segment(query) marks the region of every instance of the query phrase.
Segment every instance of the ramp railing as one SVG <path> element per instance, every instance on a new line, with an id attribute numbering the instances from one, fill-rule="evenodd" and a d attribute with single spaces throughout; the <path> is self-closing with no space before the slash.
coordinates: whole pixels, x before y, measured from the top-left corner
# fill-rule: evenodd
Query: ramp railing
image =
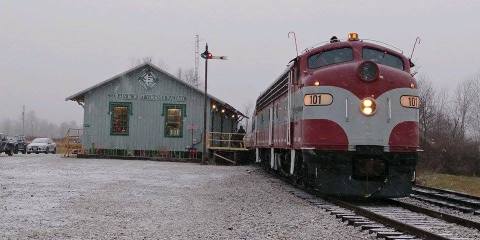
<path id="1" fill-rule="evenodd" d="M 243 151 L 247 150 L 244 143 L 243 139 L 245 134 L 239 133 L 229 133 L 215 132 L 211 132 L 208 134 L 207 141 L 207 148 L 209 149 L 218 150 L 239 151 Z"/>
<path id="2" fill-rule="evenodd" d="M 68 129 L 63 140 L 63 146 L 65 149 L 64 153 L 64 157 L 70 157 L 71 155 L 75 155 L 81 153 L 83 153 L 83 147 L 81 143 L 81 137 L 83 134 L 83 129 L 75 129 L 72 128 Z"/>

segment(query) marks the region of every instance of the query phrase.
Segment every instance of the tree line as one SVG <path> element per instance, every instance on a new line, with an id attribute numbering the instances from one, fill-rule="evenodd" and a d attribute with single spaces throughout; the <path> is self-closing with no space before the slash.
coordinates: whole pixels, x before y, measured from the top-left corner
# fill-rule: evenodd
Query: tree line
<path id="1" fill-rule="evenodd" d="M 40 137 L 47 137 L 55 139 L 63 138 L 69 128 L 81 128 L 75 121 L 63 122 L 59 124 L 53 123 L 45 119 L 38 118 L 33 110 L 25 113 L 25 117 L 23 122 L 21 115 L 15 119 L 8 118 L 4 119 L 0 122 L 0 132 L 8 135 L 9 136 L 24 135 L 29 138 Z"/>
<path id="2" fill-rule="evenodd" d="M 430 170 L 446 173 L 472 175 L 480 175 L 480 73 L 457 83 L 455 88 L 451 91 L 436 88 L 428 78 L 424 76 L 418 78 L 419 95 L 421 103 L 419 110 L 420 144 L 424 151 L 420 154 L 419 169 Z"/>

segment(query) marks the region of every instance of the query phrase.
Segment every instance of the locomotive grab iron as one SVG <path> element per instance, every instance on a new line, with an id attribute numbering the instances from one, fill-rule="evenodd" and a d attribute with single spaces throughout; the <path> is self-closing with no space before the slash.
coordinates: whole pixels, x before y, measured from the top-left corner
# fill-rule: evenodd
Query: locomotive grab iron
<path id="1" fill-rule="evenodd" d="M 300 183 L 310 186 L 325 194 L 339 196 L 388 197 L 403 197 L 410 193 L 414 178 L 419 146 L 418 113 L 419 101 L 416 81 L 411 73 L 412 62 L 402 54 L 390 48 L 359 39 L 357 33 L 350 33 L 347 41 L 339 41 L 336 37 L 332 37 L 329 43 L 307 50 L 291 61 L 286 70 L 257 99 L 254 113 L 245 138 L 246 146 L 255 151 L 256 161 L 267 168 L 289 177 Z"/>

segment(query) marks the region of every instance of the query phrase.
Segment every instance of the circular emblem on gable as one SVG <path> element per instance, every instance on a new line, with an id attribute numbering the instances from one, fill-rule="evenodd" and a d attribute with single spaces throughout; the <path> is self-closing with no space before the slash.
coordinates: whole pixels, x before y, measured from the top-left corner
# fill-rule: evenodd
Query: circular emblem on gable
<path id="1" fill-rule="evenodd" d="M 148 90 L 148 89 L 152 89 L 158 82 L 159 81 L 157 76 L 155 72 L 150 68 L 145 68 L 141 73 L 138 79 L 138 80 L 143 87 Z"/>

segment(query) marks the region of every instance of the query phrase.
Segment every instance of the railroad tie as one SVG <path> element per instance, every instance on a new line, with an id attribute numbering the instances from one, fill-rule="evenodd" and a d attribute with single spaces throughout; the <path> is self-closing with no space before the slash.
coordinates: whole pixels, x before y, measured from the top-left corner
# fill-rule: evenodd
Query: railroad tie
<path id="1" fill-rule="evenodd" d="M 340 214 L 336 214 L 334 215 L 338 218 L 341 218 L 342 220 L 348 218 L 353 218 L 358 217 L 358 216 L 352 213 L 342 213 Z"/>
<path id="2" fill-rule="evenodd" d="M 383 232 L 377 232 L 377 237 L 387 238 L 385 237 L 389 236 L 399 236 L 404 235 L 404 233 L 395 231 L 387 231 Z"/>
<path id="3" fill-rule="evenodd" d="M 352 221 L 347 223 L 349 224 L 347 225 L 353 225 L 355 227 L 363 227 L 363 226 L 375 224 L 374 222 L 370 221 Z M 381 227 L 383 226 L 379 226 L 377 227 Z"/>
<path id="4" fill-rule="evenodd" d="M 330 213 L 332 215 L 347 214 L 352 214 L 351 212 L 341 209 L 334 209 L 336 210 L 331 210 Z"/>
<path id="5" fill-rule="evenodd" d="M 349 224 L 347 225 L 352 225 L 356 222 L 363 222 L 368 221 L 368 219 L 363 217 L 352 217 L 348 218 L 342 218 L 342 222 L 346 222 Z"/>
<path id="6" fill-rule="evenodd" d="M 417 239 L 416 237 L 408 235 L 402 235 L 398 236 L 386 236 L 385 239 L 388 240 L 412 240 Z"/>
<path id="7" fill-rule="evenodd" d="M 373 223 L 375 224 L 371 224 L 363 225 L 361 227 L 362 230 L 367 230 L 381 228 L 385 228 L 385 226 L 384 225 Z"/>
<path id="8" fill-rule="evenodd" d="M 343 222 L 347 221 L 349 224 L 353 224 L 355 222 L 359 222 L 368 221 L 368 219 L 364 217 L 359 216 L 356 216 L 352 217 L 344 217 L 342 218 L 342 222 Z"/>
<path id="9" fill-rule="evenodd" d="M 376 228 L 368 229 L 368 232 L 371 234 L 381 232 L 391 232 L 395 231 L 394 229 L 390 228 L 383 227 L 381 228 Z"/>

